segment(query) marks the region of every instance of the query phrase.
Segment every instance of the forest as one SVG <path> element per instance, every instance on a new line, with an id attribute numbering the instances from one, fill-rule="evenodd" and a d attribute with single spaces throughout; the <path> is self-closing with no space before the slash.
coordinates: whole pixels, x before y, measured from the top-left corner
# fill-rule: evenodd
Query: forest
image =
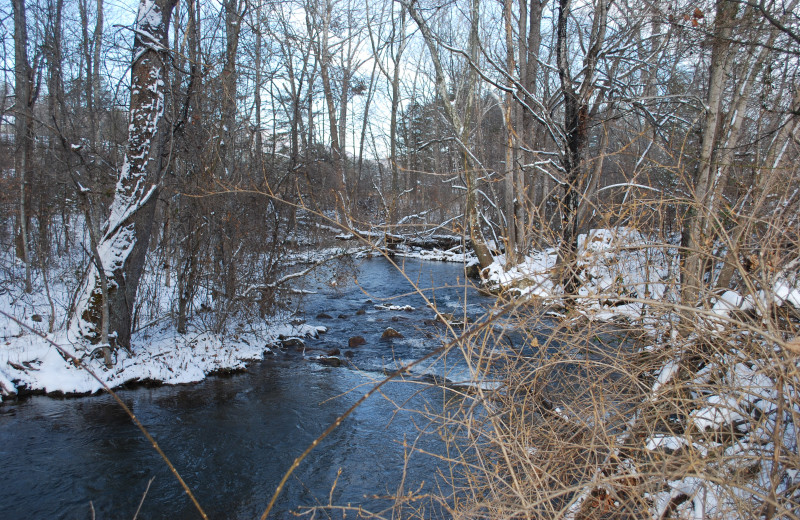
<path id="1" fill-rule="evenodd" d="M 186 383 L 245 367 L 268 351 L 310 341 L 331 327 L 317 324 L 301 307 L 315 297 L 314 276 L 330 289 L 358 282 L 358 259 L 380 256 L 402 271 L 405 259 L 444 260 L 464 265 L 458 280 L 492 299 L 484 314 L 445 308 L 415 282 L 440 338 L 423 356 L 376 379 L 371 395 L 392 379 L 405 379 L 421 361 L 455 354 L 470 371 L 469 385 L 424 381 L 458 395 L 425 415 L 450 447 L 437 491 L 397 490 L 392 507 L 373 517 L 514 518 L 798 518 L 800 507 L 800 395 L 800 8 L 797 0 L 301 0 L 1 0 L 0 157 L 0 407 L 33 393 L 85 394 L 143 381 Z M 328 367 L 349 364 L 339 348 L 311 356 Z M 328 503 L 304 511 L 345 516 L 350 509 Z M 378 311 L 420 311 L 410 306 L 382 305 Z M 201 517 L 204 510 L 170 464 Z"/>

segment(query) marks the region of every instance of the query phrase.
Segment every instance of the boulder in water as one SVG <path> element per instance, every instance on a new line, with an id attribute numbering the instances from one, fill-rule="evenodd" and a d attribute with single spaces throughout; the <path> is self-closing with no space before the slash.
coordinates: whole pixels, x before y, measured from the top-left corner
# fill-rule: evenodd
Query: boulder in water
<path id="1" fill-rule="evenodd" d="M 446 324 L 452 323 L 455 319 L 454 314 L 450 313 L 439 313 L 436 317 L 436 319 Z"/>
<path id="2" fill-rule="evenodd" d="M 381 337 L 381 339 L 403 338 L 404 337 L 401 333 L 390 327 L 388 327 L 383 333 Z"/>
<path id="3" fill-rule="evenodd" d="M 319 313 L 316 317 L 316 319 L 332 319 L 332 316 L 325 313 Z"/>
<path id="4" fill-rule="evenodd" d="M 476 263 L 466 265 L 465 270 L 465 274 L 468 278 L 475 279 L 480 279 L 480 266 Z"/>
<path id="5" fill-rule="evenodd" d="M 279 337 L 280 344 L 284 347 L 297 347 L 301 348 L 305 347 L 305 343 L 302 339 L 295 337 Z"/>
<path id="6" fill-rule="evenodd" d="M 366 344 L 366 339 L 361 336 L 354 336 L 349 339 L 349 348 L 353 348 Z"/>
<path id="7" fill-rule="evenodd" d="M 320 356 L 316 356 L 308 358 L 313 361 L 322 365 L 334 367 L 338 367 L 341 366 L 341 360 L 337 357 L 331 357 L 322 355 Z"/>

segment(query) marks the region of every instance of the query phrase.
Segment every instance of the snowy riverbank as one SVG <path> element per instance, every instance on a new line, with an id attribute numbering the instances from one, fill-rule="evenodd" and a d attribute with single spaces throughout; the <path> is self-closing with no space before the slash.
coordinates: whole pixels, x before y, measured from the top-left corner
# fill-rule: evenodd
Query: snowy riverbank
<path id="1" fill-rule="evenodd" d="M 133 334 L 131 352 L 120 349 L 116 352 L 113 366 L 107 368 L 100 356 L 90 356 L 91 347 L 78 346 L 66 331 L 66 313 L 78 279 L 69 270 L 69 262 L 51 267 L 48 283 L 40 277 L 34 279 L 34 291 L 29 294 L 22 292 L 20 284 L 8 284 L 0 294 L 0 309 L 14 319 L 0 314 L 0 402 L 21 393 L 42 393 L 60 395 L 80 395 L 101 391 L 102 385 L 86 369 L 90 369 L 104 383 L 110 387 L 144 383 L 167 384 L 182 384 L 200 381 L 211 374 L 244 369 L 248 363 L 261 359 L 285 338 L 317 337 L 326 327 L 300 324 L 290 315 L 269 318 L 269 323 L 252 323 L 244 330 L 236 329 L 217 335 L 198 323 L 190 324 L 187 334 L 178 334 L 170 319 L 155 318 L 154 322 Z M 334 247 L 287 255 L 286 266 L 297 265 L 303 272 L 332 259 L 347 256 L 355 258 L 370 256 L 371 249 L 363 247 Z M 413 248 L 403 252 L 405 257 L 456 262 L 470 262 L 471 253 Z M 151 316 L 170 316 L 173 286 L 165 288 L 162 284 L 163 295 L 143 303 Z M 77 367 L 62 355 L 52 343 L 81 359 L 85 368 Z M 145 275 L 147 285 L 156 286 L 159 273 L 152 270 Z M 22 266 L 10 253 L 5 258 L 13 270 L 21 271 Z M 314 291 L 296 290 L 298 294 Z"/>
<path id="2" fill-rule="evenodd" d="M 191 330 L 181 336 L 172 326 L 161 330 L 147 330 L 133 335 L 132 355 L 119 349 L 115 365 L 109 368 L 104 365 L 102 359 L 86 358 L 82 362 L 110 387 L 147 382 L 167 384 L 182 384 L 200 381 L 211 374 L 244 369 L 249 362 L 261 359 L 284 337 L 316 337 L 325 327 L 284 323 L 268 327 L 261 331 L 222 335 L 204 331 Z M 74 366 L 72 362 L 65 360 L 55 347 L 43 338 L 34 334 L 24 334 L 5 339 L 0 354 L 0 385 L 4 399 L 18 392 L 37 392 L 60 394 L 85 394 L 100 391 L 103 387 L 87 370 Z M 60 332 L 48 337 L 68 352 L 75 352 L 65 335 Z"/>
<path id="3" fill-rule="evenodd" d="M 113 367 L 106 367 L 101 356 L 91 356 L 91 345 L 78 345 L 73 337 L 67 337 L 66 319 L 72 295 L 80 278 L 70 258 L 51 266 L 45 281 L 38 272 L 33 280 L 33 291 L 29 294 L 22 291 L 22 283 L 13 282 L 14 276 L 19 281 L 23 265 L 9 252 L 3 257 L 12 280 L 0 288 L 0 401 L 21 393 L 38 393 L 76 395 L 93 393 L 102 389 L 102 385 L 85 369 L 77 367 L 63 356 L 52 343 L 73 354 L 104 383 L 112 388 L 136 383 L 179 384 L 197 382 L 211 374 L 241 370 L 250 362 L 264 358 L 283 338 L 317 336 L 325 327 L 301 324 L 289 313 L 283 312 L 262 320 L 251 318 L 241 325 L 231 326 L 223 333 L 212 333 L 201 317 L 187 325 L 187 334 L 177 334 L 172 318 L 176 283 L 164 284 L 164 275 L 153 266 L 146 272 L 144 285 L 150 291 L 141 304 L 140 312 L 149 321 L 133 334 L 131 352 L 119 348 L 115 354 Z M 291 260 L 299 264 L 309 264 L 320 259 L 324 253 L 308 258 L 298 257 Z M 195 307 L 202 308 L 204 302 L 199 297 Z"/>

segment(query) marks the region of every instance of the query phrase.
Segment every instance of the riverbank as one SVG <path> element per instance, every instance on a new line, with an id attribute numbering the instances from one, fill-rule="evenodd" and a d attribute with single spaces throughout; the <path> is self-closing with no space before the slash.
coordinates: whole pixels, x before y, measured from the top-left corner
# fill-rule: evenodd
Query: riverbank
<path id="1" fill-rule="evenodd" d="M 102 390 L 101 382 L 112 388 L 142 384 L 183 384 L 199 382 L 210 375 L 238 371 L 270 354 L 283 339 L 316 337 L 327 330 L 325 326 L 305 324 L 290 312 L 279 310 L 263 319 L 249 316 L 228 326 L 220 333 L 213 333 L 202 310 L 205 302 L 197 301 L 195 307 L 199 309 L 184 335 L 177 333 L 173 319 L 176 283 L 165 284 L 164 275 L 153 266 L 146 272 L 143 286 L 164 293 L 144 298 L 137 310 L 149 321 L 132 334 L 130 352 L 120 348 L 114 353 L 112 366 L 107 367 L 99 352 L 93 355 L 92 346 L 80 343 L 67 332 L 67 315 L 79 278 L 70 258 L 49 267 L 46 280 L 37 273 L 31 293 L 22 292 L 22 283 L 7 283 L 0 290 L 0 402 L 24 395 L 37 394 L 77 396 L 91 394 Z M 341 250 L 330 249 L 295 255 L 287 259 L 287 265 L 308 266 L 342 254 Z M 4 259 L 13 278 L 21 275 L 22 265 L 12 254 L 5 254 Z M 80 360 L 83 367 L 77 367 L 74 362 L 61 354 L 53 343 Z M 362 254 L 362 249 L 344 252 L 351 255 Z"/>
<path id="2" fill-rule="evenodd" d="M 112 388 L 145 383 L 168 384 L 182 384 L 198 382 L 213 374 L 244 370 L 248 364 L 270 354 L 283 337 L 316 337 L 327 330 L 324 326 L 285 323 L 265 327 L 261 330 L 233 333 L 223 335 L 191 328 L 186 334 L 179 334 L 171 326 L 137 332 L 133 337 L 131 353 L 121 349 L 116 352 L 114 366 L 106 367 L 101 356 L 87 356 L 82 358 L 83 369 L 64 358 L 50 342 L 54 342 L 71 354 L 81 358 L 85 353 L 76 351 L 63 331 L 47 336 L 49 340 L 32 333 L 6 338 L 0 351 L 0 385 L 3 399 L 33 393 L 56 395 L 84 395 L 102 391 L 102 384 L 89 374 L 89 369 L 104 383 Z"/>
<path id="3" fill-rule="evenodd" d="M 489 492 L 507 491 L 507 476 L 523 467 L 522 491 L 542 503 L 543 515 L 585 518 L 598 507 L 597 496 L 620 496 L 619 504 L 602 502 L 605 508 L 631 508 L 639 518 L 665 518 L 664 512 L 680 506 L 692 513 L 714 509 L 734 512 L 741 503 L 755 504 L 770 493 L 784 493 L 784 502 L 795 502 L 797 447 L 797 342 L 793 337 L 800 291 L 781 273 L 770 287 L 744 299 L 732 290 L 709 298 L 706 307 L 695 309 L 688 324 L 681 314 L 670 264 L 660 263 L 656 245 L 622 230 L 600 231 L 582 237 L 579 260 L 582 285 L 572 308 L 553 320 L 539 305 L 528 305 L 527 297 L 559 303 L 563 297 L 551 283 L 556 253 L 548 250 L 509 268 L 501 256 L 484 274 L 499 292 L 514 295 L 499 309 L 494 299 L 476 294 L 473 282 L 464 283 L 462 264 L 393 259 L 405 272 L 383 258 L 351 262 L 352 270 L 336 274 L 327 269 L 301 289 L 310 295 L 304 311 L 328 328 L 317 341 L 285 341 L 283 353 L 230 380 L 246 379 L 242 396 L 262 384 L 251 373 L 267 374 L 267 366 L 304 376 L 287 378 L 287 385 L 302 395 L 308 388 L 308 374 L 319 375 L 317 404 L 362 384 L 373 384 L 387 373 L 429 354 L 445 338 L 459 342 L 452 358 L 435 360 L 414 370 L 412 382 L 398 388 L 446 387 L 463 398 L 463 406 L 433 418 L 450 431 L 483 431 L 508 453 L 506 467 L 487 464 L 488 474 L 471 473 L 478 501 Z M 297 323 L 247 331 L 236 321 L 223 338 L 194 329 L 179 336 L 163 321 L 134 335 L 134 357 L 121 352 L 114 368 L 106 369 L 99 358 L 88 362 L 115 386 L 153 381 L 176 384 L 199 381 L 209 374 L 240 369 L 269 352 L 280 337 L 320 334 L 322 328 Z M 49 349 L 33 360 L 1 358 L 0 367 L 7 374 L 8 366 L 53 392 L 44 379 L 92 393 L 99 387 Z M 457 332 L 432 324 L 426 303 L 418 290 L 437 305 L 439 313 L 467 318 Z M 309 352 L 330 352 L 340 348 L 343 370 L 319 364 Z M 675 468 L 700 467 L 710 478 L 671 472 L 666 481 L 655 460 Z M 35 351 L 24 336 L 5 337 L 7 351 Z M 223 389 L 219 407 L 241 417 L 232 402 L 239 394 Z M 578 483 L 568 511 L 560 499 L 564 482 Z M 288 425 L 305 424 L 305 406 L 288 410 Z M 490 430 L 475 410 L 485 406 L 498 412 Z M 527 507 L 503 496 L 493 507 L 514 509 Z M 228 380 L 213 380 L 183 389 L 188 393 L 208 384 L 227 388 Z M 263 395 L 282 403 L 284 394 L 267 389 Z M 740 475 L 731 486 L 718 484 L 731 474 Z M 388 326 L 398 331 L 400 336 L 383 337 Z M 670 259 L 668 244 L 661 246 L 664 261 Z M 337 380 L 347 381 L 334 389 L 326 385 Z M 773 462 L 778 449 L 787 461 Z M 273 417 L 264 409 L 258 417 Z M 67 337 L 53 337 L 66 345 Z M 467 437 L 452 443 L 473 442 Z"/>
<path id="4" fill-rule="evenodd" d="M 77 343 L 66 332 L 66 310 L 74 288 L 69 282 L 70 278 L 55 265 L 48 277 L 55 280 L 48 285 L 42 279 L 34 280 L 34 291 L 28 295 L 15 286 L 0 295 L 0 310 L 13 317 L 0 316 L 0 401 L 31 394 L 79 396 L 99 392 L 103 385 L 89 373 L 88 369 L 110 388 L 146 384 L 180 384 L 195 383 L 211 375 L 243 370 L 250 364 L 274 353 L 275 347 L 285 345 L 285 338 L 314 338 L 327 331 L 327 326 L 305 324 L 297 316 L 287 313 L 270 316 L 265 320 L 249 319 L 247 323 L 229 327 L 225 333 L 213 333 L 203 322 L 201 312 L 189 324 L 187 333 L 179 335 L 170 317 L 170 298 L 162 298 L 160 305 L 149 302 L 145 304 L 158 308 L 150 313 L 160 316 L 133 334 L 131 352 L 119 348 L 115 353 L 112 367 L 107 367 L 99 352 L 92 356 L 91 347 Z M 363 247 L 317 249 L 286 256 L 286 266 L 296 266 L 296 272 L 312 272 L 333 259 L 350 258 L 358 260 L 376 256 L 375 250 Z M 404 258 L 464 263 L 470 262 L 470 253 L 415 248 L 401 252 Z M 321 287 L 334 288 L 341 282 L 329 271 L 320 282 Z M 311 297 L 319 288 L 298 287 L 290 291 L 298 296 Z M 52 342 L 82 361 L 83 369 L 60 354 Z M 323 352 L 346 346 L 345 341 L 319 351 Z"/>

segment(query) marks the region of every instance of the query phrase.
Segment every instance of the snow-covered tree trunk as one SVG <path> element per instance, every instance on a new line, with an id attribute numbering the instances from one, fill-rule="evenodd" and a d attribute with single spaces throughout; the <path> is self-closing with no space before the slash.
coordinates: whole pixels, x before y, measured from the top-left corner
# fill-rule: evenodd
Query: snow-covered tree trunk
<path id="1" fill-rule="evenodd" d="M 91 267 L 81 288 L 70 324 L 70 332 L 93 343 L 99 342 L 102 336 L 104 299 L 108 302 L 108 327 L 111 345 L 129 347 L 134 303 L 150 238 L 157 195 L 160 186 L 165 132 L 163 119 L 167 81 L 168 29 L 171 13 L 178 0 L 140 0 L 134 31 L 134 42 L 131 78 L 129 133 L 126 156 L 120 171 L 110 214 L 97 247 L 97 260 Z M 107 294 L 102 289 L 97 263 L 101 263 L 108 282 Z"/>

